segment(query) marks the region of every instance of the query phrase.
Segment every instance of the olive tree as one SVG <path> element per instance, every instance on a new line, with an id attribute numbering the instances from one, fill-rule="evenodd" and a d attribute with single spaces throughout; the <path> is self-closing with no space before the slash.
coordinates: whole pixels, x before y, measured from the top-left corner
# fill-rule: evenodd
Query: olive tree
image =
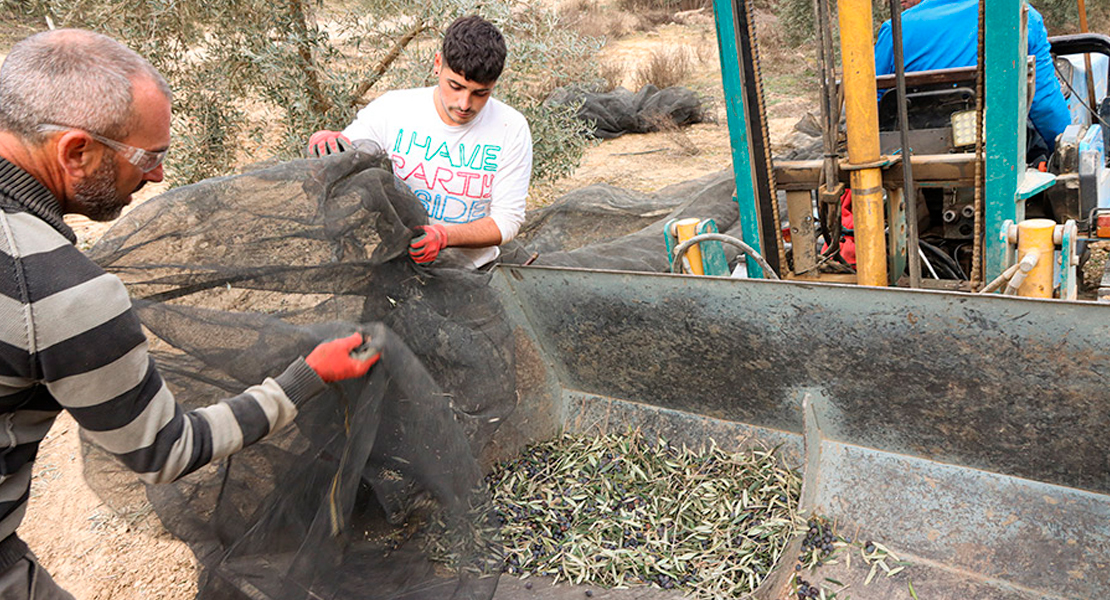
<path id="1" fill-rule="evenodd" d="M 175 184 L 187 183 L 234 171 L 235 167 L 260 161 L 300 156 L 312 131 L 343 128 L 370 99 L 386 89 L 432 84 L 431 64 L 443 30 L 457 16 L 479 13 L 502 29 L 509 48 L 509 59 L 495 94 L 524 113 L 533 128 L 536 178 L 556 177 L 574 169 L 588 141 L 581 137 L 571 110 L 545 107 L 542 101 L 554 88 L 589 77 L 596 69 L 592 58 L 599 44 L 560 26 L 556 14 L 536 0 L 484 3 L 468 0 L 446 0 L 430 3 L 414 0 L 211 0 L 200 2 L 154 0 L 4 0 L 54 27 L 86 27 L 118 38 L 149 59 L 164 74 L 175 92 L 174 146 L 166 165 Z"/>

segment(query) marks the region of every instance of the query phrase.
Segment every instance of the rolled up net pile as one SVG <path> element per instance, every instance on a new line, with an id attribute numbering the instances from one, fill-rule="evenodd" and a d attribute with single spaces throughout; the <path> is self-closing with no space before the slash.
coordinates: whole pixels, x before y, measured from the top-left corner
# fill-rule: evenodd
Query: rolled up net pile
<path id="1" fill-rule="evenodd" d="M 504 263 L 521 264 L 531 259 L 536 266 L 548 266 L 664 273 L 670 271 L 670 261 L 664 236 L 665 226 L 670 220 L 688 218 L 713 219 L 720 232 L 741 239 L 738 206 L 734 198 L 735 180 L 730 169 L 669 186 L 650 194 L 626 190 L 603 184 L 595 184 L 570 192 L 547 206 L 530 212 L 517 238 L 502 248 Z M 734 267 L 739 259 L 734 248 L 729 245 L 724 248 L 730 267 Z"/>
<path id="2" fill-rule="evenodd" d="M 449 252 L 433 270 L 415 265 L 406 254 L 412 228 L 427 219 L 419 202 L 391 174 L 383 158 L 348 152 L 325 160 L 297 161 L 177 189 L 144 203 L 114 226 L 90 252 L 93 259 L 127 283 L 162 374 L 180 403 L 189 408 L 211 404 L 281 372 L 295 357 L 306 355 L 317 343 L 358 328 L 382 344 L 382 359 L 366 378 L 333 386 L 301 407 L 294 426 L 175 483 L 142 489 L 165 526 L 192 547 L 203 567 L 197 598 L 271 600 L 390 598 L 491 598 L 501 569 L 501 553 L 478 458 L 516 402 L 513 338 L 485 274 L 452 268 Z M 96 447 L 85 444 L 86 479 L 109 505 L 120 508 L 136 503 L 136 479 Z"/>

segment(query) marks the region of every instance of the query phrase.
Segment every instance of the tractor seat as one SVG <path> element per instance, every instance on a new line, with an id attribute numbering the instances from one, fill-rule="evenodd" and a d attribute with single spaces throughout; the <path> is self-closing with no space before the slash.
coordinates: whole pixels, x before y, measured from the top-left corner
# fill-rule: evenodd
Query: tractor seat
<path id="1" fill-rule="evenodd" d="M 907 110 L 910 129 L 934 129 L 950 127 L 951 114 L 975 109 L 975 67 L 960 68 L 906 73 Z M 876 78 L 878 91 L 887 90 L 879 102 L 879 131 L 898 131 L 898 102 L 894 75 L 885 75 Z"/>

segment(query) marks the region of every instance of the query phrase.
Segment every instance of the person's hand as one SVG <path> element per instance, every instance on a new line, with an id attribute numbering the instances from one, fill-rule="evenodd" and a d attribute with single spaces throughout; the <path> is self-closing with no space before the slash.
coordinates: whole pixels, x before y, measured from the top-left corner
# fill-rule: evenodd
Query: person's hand
<path id="1" fill-rule="evenodd" d="M 352 356 L 352 352 L 363 344 L 363 336 L 359 332 L 352 335 L 319 344 L 308 356 L 305 360 L 324 382 L 329 383 L 341 380 L 362 377 L 380 358 L 380 351 L 373 348 L 371 356 Z"/>
<path id="2" fill-rule="evenodd" d="M 344 152 L 353 147 L 352 142 L 340 132 L 325 130 L 315 132 L 310 138 L 307 151 L 310 156 L 321 157 L 333 154 Z"/>
<path id="3" fill-rule="evenodd" d="M 431 263 L 436 259 L 440 251 L 447 246 L 447 230 L 442 224 L 431 224 L 424 226 L 419 226 L 415 228 L 417 234 L 410 242 L 409 253 L 414 262 L 421 264 Z"/>

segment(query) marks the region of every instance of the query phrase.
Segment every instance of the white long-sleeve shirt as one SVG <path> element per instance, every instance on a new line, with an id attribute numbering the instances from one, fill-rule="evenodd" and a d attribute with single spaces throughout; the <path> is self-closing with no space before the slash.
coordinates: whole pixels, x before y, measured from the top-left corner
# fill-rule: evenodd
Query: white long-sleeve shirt
<path id="1" fill-rule="evenodd" d="M 368 139 L 390 155 L 394 174 L 405 182 L 424 205 L 431 223 L 455 224 L 472 222 L 488 216 L 497 224 L 504 244 L 514 238 L 524 220 L 532 163 L 532 140 L 526 119 L 518 111 L 492 97 L 474 119 L 465 125 L 446 125 L 435 109 L 434 87 L 387 92 L 360 111 L 355 120 L 342 133 L 353 142 Z M 459 248 L 476 268 L 495 259 L 499 254 L 498 247 Z"/>

